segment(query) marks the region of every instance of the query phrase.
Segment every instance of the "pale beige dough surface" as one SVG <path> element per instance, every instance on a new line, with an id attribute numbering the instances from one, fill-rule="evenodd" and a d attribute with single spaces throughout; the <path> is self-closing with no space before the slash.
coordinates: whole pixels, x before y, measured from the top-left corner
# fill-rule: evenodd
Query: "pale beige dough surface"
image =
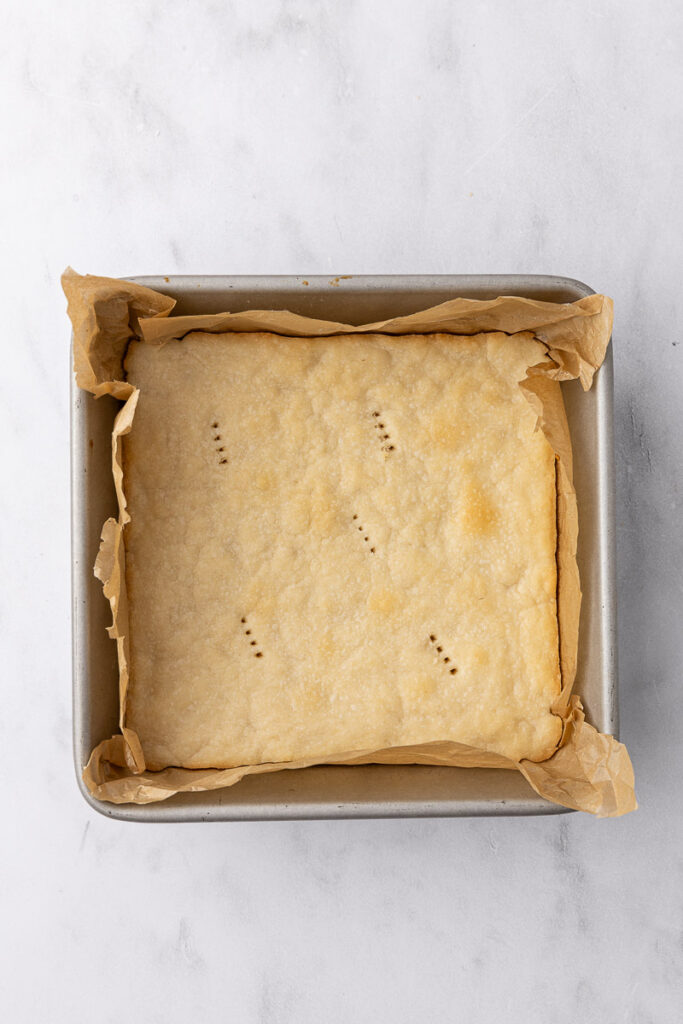
<path id="1" fill-rule="evenodd" d="M 191 335 L 160 348 L 132 342 L 127 358 L 128 379 L 142 389 L 132 430 L 124 439 L 124 480 L 131 520 L 125 531 L 130 622 L 131 680 L 126 724 L 138 731 L 148 766 L 225 767 L 451 739 L 516 758 L 544 759 L 560 739 L 560 721 L 549 709 L 560 688 L 556 599 L 555 457 L 518 385 L 528 367 L 544 359 L 544 348 L 529 335 L 350 336 L 325 339 L 294 339 L 265 334 Z"/>

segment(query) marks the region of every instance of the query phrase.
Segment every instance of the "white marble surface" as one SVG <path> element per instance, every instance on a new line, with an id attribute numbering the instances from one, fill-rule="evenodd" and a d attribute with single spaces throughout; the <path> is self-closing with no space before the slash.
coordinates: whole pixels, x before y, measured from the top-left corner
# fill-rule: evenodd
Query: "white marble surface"
<path id="1" fill-rule="evenodd" d="M 683 1014 L 683 823 L 680 779 L 683 570 L 681 535 L 683 336 L 682 326 L 683 18 L 678 0 L 435 2 L 120 2 L 6 0 L 1 15 L 0 190 L 5 333 L 2 415 L 2 745 L 3 815 L 0 978 L 3 1019 L 9 1022 L 318 1022 L 442 1020 L 536 1024 L 669 1024 Z M 91 812 L 77 791 L 71 766 L 70 725 L 67 324 L 57 276 L 67 263 L 92 273 L 549 272 L 577 277 L 614 296 L 622 735 L 634 755 L 641 810 L 620 821 L 597 821 L 585 816 L 525 819 L 145 826 L 110 822 Z"/>

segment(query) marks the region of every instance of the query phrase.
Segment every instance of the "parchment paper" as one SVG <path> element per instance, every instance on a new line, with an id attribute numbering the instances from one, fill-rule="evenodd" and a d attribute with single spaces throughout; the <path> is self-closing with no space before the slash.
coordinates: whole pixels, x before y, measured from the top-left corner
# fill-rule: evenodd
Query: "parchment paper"
<path id="1" fill-rule="evenodd" d="M 594 373 L 603 361 L 612 326 L 612 300 L 594 294 L 573 303 L 558 304 L 505 296 L 490 300 L 455 299 L 414 314 L 360 326 L 317 320 L 286 311 L 249 311 L 200 316 L 169 317 L 175 300 L 146 288 L 120 280 L 79 275 L 69 268 L 61 278 L 74 331 L 74 365 L 78 385 L 98 396 L 108 393 L 125 402 L 116 418 L 112 438 L 112 463 L 120 514 L 104 524 L 95 572 L 111 605 L 113 620 L 109 633 L 118 646 L 121 734 L 98 744 L 85 767 L 83 778 L 96 799 L 118 803 L 146 803 L 168 798 L 178 792 L 211 790 L 235 784 L 246 775 L 307 767 L 313 764 L 418 764 L 469 767 L 496 767 L 520 771 L 539 794 L 558 804 L 604 816 L 618 816 L 636 808 L 633 771 L 626 748 L 612 737 L 601 734 L 586 722 L 579 697 L 571 694 L 576 671 L 581 594 L 577 562 L 578 513 L 572 478 L 571 442 L 559 381 L 579 378 L 585 391 L 590 388 Z M 328 758 L 215 770 L 171 768 L 147 772 L 140 742 L 125 720 L 128 679 L 128 612 L 125 581 L 124 525 L 130 520 L 123 489 L 120 438 L 132 428 L 139 392 L 124 380 L 123 361 L 129 341 L 135 337 L 157 346 L 197 330 L 219 333 L 230 331 L 269 331 L 284 335 L 311 337 L 368 332 L 394 334 L 444 332 L 469 335 L 490 331 L 531 332 L 545 345 L 550 360 L 531 368 L 520 385 L 557 457 L 558 605 L 562 691 L 551 709 L 563 719 L 564 727 L 558 750 L 545 762 L 512 761 L 498 755 L 451 742 L 333 753 Z"/>

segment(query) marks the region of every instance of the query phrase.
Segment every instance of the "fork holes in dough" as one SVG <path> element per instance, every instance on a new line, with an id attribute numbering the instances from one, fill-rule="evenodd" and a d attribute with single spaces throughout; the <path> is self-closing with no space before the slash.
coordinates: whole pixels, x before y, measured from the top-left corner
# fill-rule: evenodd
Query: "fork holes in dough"
<path id="1" fill-rule="evenodd" d="M 379 431 L 378 435 L 381 445 L 381 450 L 386 453 L 391 452 L 395 450 L 395 445 L 383 443 L 391 440 L 389 429 L 381 418 L 381 411 L 376 410 L 371 413 L 372 417 L 376 418 L 376 421 L 373 425 L 375 429 Z"/>
<path id="2" fill-rule="evenodd" d="M 249 646 L 254 647 L 258 647 L 258 644 L 256 640 L 253 639 L 249 641 Z M 263 652 L 259 650 L 254 652 L 254 656 L 259 658 L 263 656 Z M 251 628 L 246 628 L 244 632 L 246 636 L 251 636 L 252 632 Z M 243 616 L 240 620 L 241 624 L 246 625 L 247 623 L 247 618 Z"/>
<path id="3" fill-rule="evenodd" d="M 433 633 L 429 635 L 428 640 L 429 644 L 434 646 L 435 651 L 440 655 L 444 653 L 443 645 L 437 642 L 437 636 Z M 451 663 L 451 659 L 449 655 L 445 654 L 440 660 L 445 666 Z M 457 672 L 457 667 L 453 667 L 448 670 L 451 675 L 455 675 Z"/>
<path id="4" fill-rule="evenodd" d="M 357 525 L 357 530 L 363 534 L 363 540 L 365 543 L 369 543 L 369 534 L 365 536 L 364 528 L 362 524 Z M 370 553 L 375 553 L 376 549 L 373 545 L 370 549 Z M 352 520 L 358 520 L 358 514 L 353 514 Z"/>
<path id="5" fill-rule="evenodd" d="M 222 435 L 218 432 L 219 428 L 219 422 L 215 420 L 211 424 L 211 429 L 215 432 L 212 436 L 213 441 L 216 446 L 216 452 L 219 456 L 223 455 L 223 457 L 218 459 L 218 465 L 225 465 L 229 462 L 228 457 L 224 455 L 225 451 L 225 446 L 219 444 L 222 439 Z"/>

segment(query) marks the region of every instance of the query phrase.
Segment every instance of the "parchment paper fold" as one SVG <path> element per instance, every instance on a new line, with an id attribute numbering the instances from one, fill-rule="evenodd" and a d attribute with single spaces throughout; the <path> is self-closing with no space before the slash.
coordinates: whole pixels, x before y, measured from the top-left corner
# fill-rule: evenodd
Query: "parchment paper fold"
<path id="1" fill-rule="evenodd" d="M 79 275 L 69 268 L 62 279 L 74 332 L 74 367 L 78 385 L 96 396 L 110 394 L 124 403 L 116 418 L 112 438 L 112 465 L 119 507 L 118 518 L 105 522 L 95 570 L 113 611 L 109 633 L 118 648 L 121 734 L 98 744 L 85 767 L 83 778 L 96 799 L 118 803 L 146 803 L 165 799 L 178 792 L 206 791 L 233 785 L 246 775 L 301 768 L 314 764 L 415 764 L 502 768 L 520 771 L 538 793 L 553 802 L 601 816 L 617 816 L 635 809 L 634 776 L 627 749 L 612 737 L 600 733 L 586 722 L 579 697 L 571 693 L 576 671 L 581 594 L 576 556 L 578 528 L 576 496 L 572 482 L 571 442 L 559 381 L 578 378 L 586 391 L 604 358 L 612 327 L 612 300 L 594 294 L 573 303 L 552 303 L 507 296 L 485 301 L 457 298 L 417 313 L 361 326 L 317 320 L 286 311 L 253 310 L 212 315 L 169 317 L 175 301 L 150 289 L 121 280 Z M 556 454 L 558 527 L 558 610 L 563 690 L 552 709 L 565 723 L 559 747 L 546 762 L 512 761 L 498 755 L 447 741 L 418 746 L 333 753 L 325 759 L 246 766 L 224 770 L 167 769 L 148 772 L 136 732 L 126 727 L 126 697 L 128 685 L 128 612 L 125 581 L 124 528 L 129 519 L 123 487 L 120 439 L 132 426 L 139 392 L 123 379 L 123 360 L 128 343 L 133 337 L 157 346 L 197 330 L 219 333 L 230 331 L 269 331 L 290 336 L 318 336 L 374 332 L 394 334 L 440 332 L 470 335 L 489 331 L 532 332 L 546 347 L 549 359 L 530 369 L 521 386 Z"/>

